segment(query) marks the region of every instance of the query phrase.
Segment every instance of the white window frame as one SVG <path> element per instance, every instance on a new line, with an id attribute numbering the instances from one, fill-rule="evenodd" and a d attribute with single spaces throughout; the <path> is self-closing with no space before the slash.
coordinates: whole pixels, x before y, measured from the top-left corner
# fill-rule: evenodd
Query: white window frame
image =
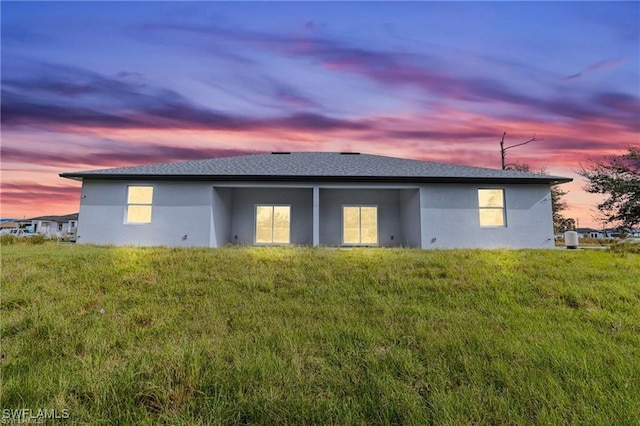
<path id="1" fill-rule="evenodd" d="M 366 247 L 379 246 L 380 237 L 379 234 L 379 205 L 375 204 L 341 204 L 341 240 L 342 246 L 355 247 Z M 344 207 L 357 207 L 361 209 L 362 207 L 376 207 L 376 243 L 362 243 L 362 229 L 361 210 L 359 216 L 359 223 L 360 243 L 345 243 L 344 226 Z"/>
<path id="2" fill-rule="evenodd" d="M 505 188 L 488 188 L 478 188 L 476 193 L 478 200 L 478 222 L 481 228 L 507 228 L 506 203 L 506 192 Z M 480 191 L 483 190 L 502 191 L 502 206 L 498 207 L 480 206 Z M 480 221 L 480 210 L 501 210 L 502 216 L 503 225 L 483 225 Z"/>
<path id="3" fill-rule="evenodd" d="M 287 245 L 291 244 L 291 232 L 292 212 L 292 208 L 291 204 L 270 204 L 262 203 L 260 204 L 254 204 L 253 239 L 254 245 L 265 246 L 276 246 Z M 289 241 L 285 243 L 281 242 L 273 242 L 274 226 L 275 215 L 272 214 L 271 233 L 271 242 L 257 242 L 257 225 L 258 227 L 257 217 L 258 207 L 272 207 L 272 213 L 275 207 L 289 207 Z"/>
<path id="4" fill-rule="evenodd" d="M 152 223 L 153 215 L 153 200 L 155 193 L 155 189 L 154 185 L 146 185 L 139 184 L 135 185 L 126 185 L 124 220 L 124 225 L 148 225 Z M 135 187 L 151 188 L 152 192 L 151 203 L 129 203 L 129 189 Z M 129 206 L 148 206 L 151 211 L 150 218 L 148 222 L 132 222 L 128 221 Z"/>

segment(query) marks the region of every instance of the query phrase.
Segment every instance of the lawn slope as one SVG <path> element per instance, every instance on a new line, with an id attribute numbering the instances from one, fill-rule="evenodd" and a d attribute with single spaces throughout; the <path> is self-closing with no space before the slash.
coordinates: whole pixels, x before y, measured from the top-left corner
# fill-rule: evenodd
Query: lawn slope
<path id="1" fill-rule="evenodd" d="M 381 249 L 233 248 L 218 250 L 37 245 L 18 244 L 2 247 L 1 340 L 2 344 L 0 406 L 5 409 L 67 409 L 71 415 L 67 423 L 140 424 L 512 424 L 535 423 L 635 424 L 640 416 L 640 255 L 593 251 L 436 251 Z"/>

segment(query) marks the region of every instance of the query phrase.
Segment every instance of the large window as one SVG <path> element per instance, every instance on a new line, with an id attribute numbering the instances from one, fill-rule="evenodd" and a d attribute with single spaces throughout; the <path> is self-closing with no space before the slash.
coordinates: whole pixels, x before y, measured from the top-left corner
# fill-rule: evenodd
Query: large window
<path id="1" fill-rule="evenodd" d="M 343 206 L 343 244 L 348 245 L 371 245 L 378 244 L 377 206 Z"/>
<path id="2" fill-rule="evenodd" d="M 153 188 L 152 186 L 129 186 L 127 193 L 126 223 L 137 224 L 144 224 L 151 223 Z"/>
<path id="3" fill-rule="evenodd" d="M 479 213 L 480 226 L 487 227 L 506 227 L 504 196 L 504 189 L 478 189 Z"/>
<path id="4" fill-rule="evenodd" d="M 256 205 L 256 221 L 255 244 L 288 244 L 290 241 L 290 206 L 286 205 Z"/>

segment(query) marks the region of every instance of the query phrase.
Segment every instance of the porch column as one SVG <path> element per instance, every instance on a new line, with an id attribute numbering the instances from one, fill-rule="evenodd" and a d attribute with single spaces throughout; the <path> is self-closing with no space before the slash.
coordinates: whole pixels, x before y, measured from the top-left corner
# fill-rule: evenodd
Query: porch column
<path id="1" fill-rule="evenodd" d="M 313 186 L 313 203 L 312 207 L 313 225 L 313 233 L 312 246 L 318 246 L 319 244 L 320 233 L 319 232 L 319 186 Z"/>
<path id="2" fill-rule="evenodd" d="M 419 210 L 420 232 L 421 237 L 420 240 L 420 248 L 423 249 L 429 248 L 430 244 L 429 237 L 427 231 L 427 227 L 425 214 L 426 206 L 423 209 L 423 205 L 426 205 L 426 199 L 425 190 L 422 186 L 418 189 L 419 193 Z"/>

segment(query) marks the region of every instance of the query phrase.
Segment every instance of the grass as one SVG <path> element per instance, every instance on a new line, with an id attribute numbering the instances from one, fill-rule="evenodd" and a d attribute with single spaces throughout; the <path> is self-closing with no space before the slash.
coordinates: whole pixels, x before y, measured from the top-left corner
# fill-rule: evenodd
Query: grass
<path id="1" fill-rule="evenodd" d="M 69 424 L 563 424 L 638 424 L 640 410 L 640 255 L 603 251 L 526 251 L 478 250 L 432 251 L 389 249 L 236 248 L 208 249 L 125 248 L 18 243 L 2 247 L 1 337 L 2 343 L 0 406 L 5 409 L 69 409 Z"/>

